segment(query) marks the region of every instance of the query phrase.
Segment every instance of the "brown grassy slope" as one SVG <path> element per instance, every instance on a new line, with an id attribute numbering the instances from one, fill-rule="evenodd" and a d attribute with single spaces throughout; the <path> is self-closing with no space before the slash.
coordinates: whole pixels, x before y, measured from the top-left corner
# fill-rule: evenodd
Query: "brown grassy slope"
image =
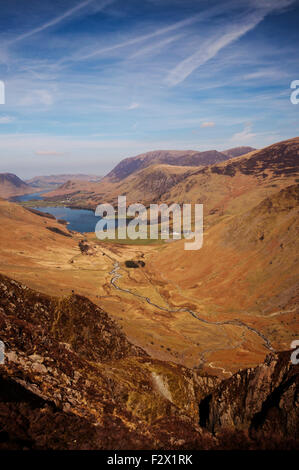
<path id="1" fill-rule="evenodd" d="M 15 196 L 32 193 L 36 191 L 36 189 L 27 184 L 15 175 L 10 173 L 0 173 L 0 198 L 9 198 Z"/>
<path id="2" fill-rule="evenodd" d="M 240 320 L 261 333 L 267 338 L 275 349 L 289 349 L 292 340 L 298 338 L 299 332 L 298 314 L 299 308 L 298 280 L 299 276 L 298 259 L 298 185 L 292 185 L 263 200 L 253 208 L 236 215 L 224 217 L 209 228 L 205 229 L 203 247 L 197 251 L 184 251 L 184 240 L 170 244 L 146 259 L 146 270 L 152 282 L 173 307 L 189 307 L 202 318 L 212 322 Z M 261 350 L 261 338 L 255 335 L 248 335 L 248 331 L 236 327 L 232 328 L 211 325 L 207 328 L 198 321 L 198 342 L 204 352 L 204 365 L 223 371 L 236 370 L 239 364 L 254 364 L 261 360 L 265 351 Z"/>
<path id="3" fill-rule="evenodd" d="M 185 251 L 183 241 L 172 244 L 148 261 L 148 268 L 164 279 L 167 275 L 169 283 L 173 283 L 181 289 L 186 297 L 199 298 L 207 312 L 213 312 L 213 317 L 217 318 L 217 314 L 233 315 L 242 318 L 245 313 L 259 314 L 262 318 L 256 320 L 268 328 L 262 319 L 268 318 L 270 327 L 272 320 L 289 311 L 291 316 L 284 316 L 289 334 L 289 342 L 292 338 L 293 318 L 298 306 L 298 193 L 298 184 L 286 188 L 267 198 L 253 208 L 241 215 L 226 218 L 205 231 L 203 247 L 197 251 Z M 277 334 L 273 333 L 274 340 L 285 340 Z"/>
<path id="4" fill-rule="evenodd" d="M 0 228 L 1 246 L 1 255 L 5 256 L 6 251 L 9 258 L 12 247 L 15 251 L 23 249 L 29 249 L 38 251 L 40 249 L 50 249 L 62 245 L 66 248 L 76 244 L 71 238 L 70 232 L 65 228 L 64 224 L 59 224 L 53 216 L 45 214 L 38 214 L 38 211 L 27 210 L 18 204 L 10 202 L 4 200 L 0 200 L 0 214 L 1 224 Z M 56 235 L 52 232 L 58 229 L 61 233 Z"/>
<path id="5" fill-rule="evenodd" d="M 298 178 L 299 166 L 299 138 L 297 137 L 250 153 L 221 163 L 200 169 L 185 179 L 163 195 L 161 200 L 165 202 L 189 203 L 204 203 L 206 221 L 218 221 L 220 216 L 224 216 L 241 213 L 254 206 L 264 198 L 274 193 L 279 189 L 295 183 Z"/>
<path id="6" fill-rule="evenodd" d="M 59 223 L 51 217 L 40 216 L 24 208 L 17 204 L 2 200 L 0 200 L 0 242 L 1 246 L 0 251 L 0 262 L 1 272 L 10 275 L 16 275 L 18 279 L 26 280 L 31 279 L 33 283 L 33 287 L 39 287 L 41 280 L 46 287 L 49 283 L 50 271 L 57 272 L 57 266 L 63 263 L 67 266 L 69 260 L 74 256 L 79 253 L 78 242 L 75 236 L 72 237 L 64 225 Z M 55 280 L 56 290 L 60 288 Z"/>

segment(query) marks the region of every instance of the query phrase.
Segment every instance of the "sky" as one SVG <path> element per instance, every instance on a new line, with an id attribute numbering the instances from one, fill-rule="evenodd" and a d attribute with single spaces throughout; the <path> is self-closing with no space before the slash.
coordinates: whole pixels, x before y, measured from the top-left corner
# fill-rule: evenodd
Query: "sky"
<path id="1" fill-rule="evenodd" d="M 5 103 L 0 105 L 0 172 L 12 172 L 23 178 L 47 174 L 68 173 L 105 174 L 123 158 L 158 149 L 221 150 L 237 146 L 248 145 L 258 148 L 298 135 L 299 106 L 290 102 L 290 83 L 299 78 L 299 0 L 42 0 L 0 0 L 0 80 L 5 86 Z"/>

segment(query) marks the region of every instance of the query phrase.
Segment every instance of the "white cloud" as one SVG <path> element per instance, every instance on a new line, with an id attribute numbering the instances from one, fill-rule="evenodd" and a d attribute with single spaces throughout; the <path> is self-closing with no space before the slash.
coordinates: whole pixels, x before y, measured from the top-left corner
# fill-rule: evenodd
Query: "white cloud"
<path id="1" fill-rule="evenodd" d="M 127 109 L 129 110 L 133 110 L 139 108 L 140 106 L 140 104 L 136 102 L 134 102 L 130 104 Z"/>
<path id="2" fill-rule="evenodd" d="M 245 80 L 251 80 L 267 78 L 276 79 L 287 76 L 287 73 L 283 71 L 274 70 L 270 69 L 261 69 L 263 70 L 258 70 L 254 72 L 246 74 L 242 77 Z"/>
<path id="3" fill-rule="evenodd" d="M 54 100 L 52 95 L 48 90 L 40 89 L 38 90 L 33 90 L 29 93 L 21 98 L 19 104 L 22 106 L 33 106 L 41 104 L 45 106 L 50 106 L 53 104 Z"/>
<path id="4" fill-rule="evenodd" d="M 70 58 L 66 58 L 65 60 L 84 60 L 122 48 L 134 45 L 152 38 L 161 36 L 176 30 L 189 26 L 196 23 L 200 21 L 206 20 L 215 14 L 219 14 L 224 8 L 217 5 L 217 7 L 213 7 L 205 11 L 191 16 L 183 20 L 181 20 L 170 25 L 153 31 L 153 32 L 141 35 L 121 42 L 107 47 L 95 48 L 86 53 L 79 54 Z M 60 61 L 63 62 L 64 60 Z"/>
<path id="5" fill-rule="evenodd" d="M 233 25 L 233 19 L 231 24 L 218 27 L 218 30 L 213 37 L 203 41 L 197 51 L 180 62 L 168 74 L 166 81 L 169 86 L 175 86 L 182 82 L 198 68 L 217 55 L 221 50 L 237 40 L 253 29 L 271 12 L 288 6 L 295 2 L 292 0 L 263 0 L 260 2 L 252 1 L 252 6 L 256 9 L 250 13 L 247 13 Z"/>
<path id="6" fill-rule="evenodd" d="M 244 24 L 240 24 L 233 26 L 231 26 L 229 31 L 225 33 L 223 30 L 218 32 L 213 38 L 203 42 L 198 51 L 193 54 L 182 61 L 168 74 L 166 81 L 171 86 L 175 86 L 183 81 L 198 68 L 214 57 L 219 51 L 238 39 L 256 26 L 263 18 L 263 16 L 252 18 L 252 21 L 245 20 Z"/>
<path id="7" fill-rule="evenodd" d="M 236 133 L 232 136 L 231 141 L 232 141 L 239 144 L 245 143 L 249 141 L 250 141 L 257 136 L 257 134 L 252 132 L 252 125 L 253 124 L 249 123 L 247 124 L 246 124 L 243 130 L 243 131 Z"/>
<path id="8" fill-rule="evenodd" d="M 0 124 L 8 124 L 13 122 L 14 120 L 14 118 L 10 116 L 1 116 L 0 119 Z"/>
<path id="9" fill-rule="evenodd" d="M 85 0 L 74 7 L 68 10 L 61 15 L 45 23 L 40 26 L 20 35 L 13 39 L 10 43 L 14 43 L 22 40 L 33 35 L 41 32 L 49 28 L 58 24 L 62 21 L 74 15 L 76 12 L 94 2 L 94 0 Z M 115 0 L 107 0 L 101 6 L 102 9 L 114 1 Z"/>
<path id="10" fill-rule="evenodd" d="M 216 126 L 214 125 L 216 124 L 212 121 L 206 121 L 208 122 L 203 122 L 200 127 L 203 128 L 207 128 Z"/>
<path id="11" fill-rule="evenodd" d="M 162 48 L 182 38 L 184 34 L 178 34 L 167 38 L 163 40 L 142 48 L 133 53 L 129 58 L 130 59 L 134 59 L 141 56 L 143 57 L 154 52 L 155 51 L 161 52 Z"/>

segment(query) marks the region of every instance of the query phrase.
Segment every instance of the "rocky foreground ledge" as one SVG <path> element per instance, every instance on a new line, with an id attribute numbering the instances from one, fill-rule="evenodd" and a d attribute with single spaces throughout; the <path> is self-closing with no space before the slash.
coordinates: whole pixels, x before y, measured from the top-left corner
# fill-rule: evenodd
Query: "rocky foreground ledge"
<path id="1" fill-rule="evenodd" d="M 0 339 L 5 343 L 5 364 L 0 366 L 0 449 L 236 449 L 296 449 L 299 442 L 298 410 L 299 366 L 290 363 L 291 352 L 271 353 L 262 365 L 238 372 L 224 381 L 172 363 L 165 362 L 150 358 L 146 352 L 130 343 L 118 325 L 101 309 L 84 297 L 73 295 L 62 300 L 38 293 L 15 281 L 0 275 Z"/>

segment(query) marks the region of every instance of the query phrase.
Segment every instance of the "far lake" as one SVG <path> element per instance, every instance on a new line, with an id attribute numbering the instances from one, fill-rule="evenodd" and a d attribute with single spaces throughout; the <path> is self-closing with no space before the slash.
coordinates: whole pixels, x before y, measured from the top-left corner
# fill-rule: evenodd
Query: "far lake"
<path id="1" fill-rule="evenodd" d="M 34 200 L 41 200 L 43 199 L 42 194 L 49 191 L 42 191 L 36 193 L 28 194 L 20 196 L 16 196 L 11 198 L 12 201 L 20 202 L 24 202 Z"/>
<path id="2" fill-rule="evenodd" d="M 90 210 L 80 209 L 72 209 L 67 207 L 59 206 L 54 207 L 52 206 L 41 207 L 37 206 L 30 206 L 34 209 L 51 214 L 58 219 L 62 219 L 68 222 L 67 228 L 81 233 L 86 232 L 94 232 L 96 225 L 100 218 L 94 215 L 94 211 Z M 21 202 L 27 201 L 42 200 L 43 198 L 42 196 L 43 192 L 20 196 L 14 198 L 14 201 Z"/>

